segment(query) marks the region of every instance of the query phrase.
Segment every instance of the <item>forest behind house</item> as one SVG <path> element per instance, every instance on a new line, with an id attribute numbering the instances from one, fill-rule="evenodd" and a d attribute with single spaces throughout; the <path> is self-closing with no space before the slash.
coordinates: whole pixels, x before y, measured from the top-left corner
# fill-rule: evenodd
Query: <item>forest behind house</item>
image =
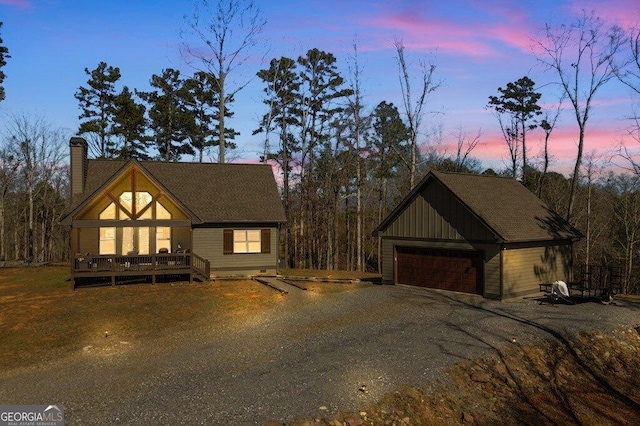
<path id="1" fill-rule="evenodd" d="M 330 52 L 314 48 L 296 58 L 274 57 L 253 73 L 263 86 L 263 99 L 254 111 L 234 111 L 234 99 L 246 84 L 234 82 L 229 76 L 250 65 L 246 60 L 263 41 L 265 22 L 255 4 L 238 0 L 222 0 L 237 7 L 216 21 L 221 10 L 200 8 L 185 17 L 184 33 L 190 36 L 180 49 L 186 63 L 197 71 L 189 75 L 170 67 L 150 76 L 150 92 L 121 85 L 121 69 L 103 62 L 85 70 L 87 77 L 74 94 L 80 111 L 78 128 L 71 132 L 54 127 L 46 118 L 17 113 L 6 115 L 0 143 L 0 256 L 3 261 L 67 262 L 70 257 L 69 229 L 58 222 L 69 202 L 68 142 L 73 133 L 83 136 L 89 143 L 91 158 L 131 158 L 160 161 L 236 161 L 234 151 L 246 138 L 231 127 L 235 113 L 259 116 L 253 136 L 260 136 L 264 147 L 259 158 L 244 159 L 272 164 L 288 220 L 282 227 L 280 255 L 282 267 L 379 271 L 380 242 L 371 232 L 429 170 L 499 175 L 518 180 L 586 235 L 576 246 L 576 263 L 623 266 L 625 291 L 637 291 L 640 274 L 640 163 L 634 154 L 638 147 L 611 142 L 611 153 L 584 152 L 584 142 L 591 130 L 588 121 L 593 105 L 607 85 L 624 84 L 640 102 L 640 28 L 608 27 L 593 13 L 565 26 L 547 26 L 537 42 L 536 58 L 557 88 L 556 99 L 543 99 L 537 84 L 525 75 L 487 95 L 487 109 L 496 116 L 495 125 L 503 134 L 506 161 L 501 169 L 486 168 L 473 155 L 483 148 L 483 130 L 450 130 L 439 127 L 426 110 L 431 95 L 443 83 L 436 64 L 421 58 L 419 67 L 409 67 L 409 55 L 400 39 L 393 45 L 399 74 L 388 77 L 398 80 L 399 106 L 380 98 L 378 104 L 364 104 L 362 89 L 363 72 L 357 42 L 343 62 Z M 548 149 L 554 145 L 554 128 L 561 113 L 575 122 L 577 147 L 574 172 L 566 176 L 556 172 Z M 230 55 L 231 44 L 211 43 L 197 49 L 192 40 L 213 40 L 248 16 L 252 25 L 226 35 L 239 38 L 239 50 Z M 631 109 L 627 115 L 629 136 L 640 145 L 640 117 Z M 0 102 L 4 97 L 2 69 L 13 51 L 0 40 Z M 544 141 L 543 152 L 532 152 L 531 141 Z M 203 22 L 225 25 L 214 33 Z M 559 105 L 551 111 L 542 105 Z"/>

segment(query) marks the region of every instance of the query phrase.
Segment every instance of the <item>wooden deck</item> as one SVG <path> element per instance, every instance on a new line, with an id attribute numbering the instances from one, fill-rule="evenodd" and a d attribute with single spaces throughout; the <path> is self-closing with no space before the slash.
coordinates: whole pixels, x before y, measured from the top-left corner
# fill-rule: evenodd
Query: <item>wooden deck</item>
<path id="1" fill-rule="evenodd" d="M 193 253 L 159 253 L 161 254 L 137 255 L 75 255 L 72 264 L 72 278 L 75 289 L 78 280 L 86 281 L 91 278 L 110 278 L 111 284 L 115 285 L 118 278 L 129 277 L 150 277 L 153 284 L 158 276 L 165 276 L 188 275 L 190 283 L 194 277 L 204 281 L 210 278 L 210 266 L 209 261 Z"/>

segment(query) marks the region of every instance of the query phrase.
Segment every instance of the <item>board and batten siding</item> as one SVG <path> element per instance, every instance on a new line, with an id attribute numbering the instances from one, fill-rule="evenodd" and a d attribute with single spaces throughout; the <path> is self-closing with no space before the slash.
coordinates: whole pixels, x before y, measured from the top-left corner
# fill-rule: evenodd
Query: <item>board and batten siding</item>
<path id="1" fill-rule="evenodd" d="M 451 240 L 484 241 L 493 239 L 491 232 L 449 191 L 437 182 L 433 182 L 414 198 L 383 232 L 384 236 Z"/>
<path id="2" fill-rule="evenodd" d="M 248 227 L 236 226 L 238 227 L 216 228 L 193 228 L 193 252 L 210 261 L 211 273 L 214 276 L 233 275 L 248 275 L 264 273 L 272 274 L 276 273 L 278 247 L 277 246 L 278 236 L 276 227 Z M 224 246 L 223 239 L 224 229 L 268 229 L 270 230 L 270 253 L 248 253 L 224 254 Z"/>
<path id="3" fill-rule="evenodd" d="M 527 294 L 538 292 L 540 283 L 553 282 L 557 280 L 571 281 L 571 247 L 568 243 L 563 245 L 554 245 L 508 249 L 504 250 L 502 254 L 503 260 L 503 287 L 502 298 L 508 298 L 521 296 Z"/>
<path id="4" fill-rule="evenodd" d="M 434 181 L 416 196 L 393 220 L 380 235 L 382 239 L 382 280 L 386 283 L 395 283 L 395 246 L 456 250 L 482 250 L 485 255 L 484 279 L 485 293 L 489 293 L 489 297 L 499 297 L 500 271 L 499 249 L 492 245 L 471 243 L 471 241 L 493 241 L 494 236 L 479 219 L 472 214 L 455 196 L 438 182 Z"/>

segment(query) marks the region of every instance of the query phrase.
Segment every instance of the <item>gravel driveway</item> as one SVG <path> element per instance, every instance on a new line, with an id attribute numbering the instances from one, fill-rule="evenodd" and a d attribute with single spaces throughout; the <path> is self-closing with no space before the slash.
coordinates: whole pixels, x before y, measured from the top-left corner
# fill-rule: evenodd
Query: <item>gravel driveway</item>
<path id="1" fill-rule="evenodd" d="M 257 315 L 145 342 L 116 342 L 111 352 L 83 351 L 52 364 L 0 373 L 0 403 L 31 404 L 63 403 L 68 424 L 258 424 L 270 420 L 284 421 L 342 410 L 359 410 L 401 384 L 411 384 L 427 389 L 446 377 L 445 370 L 455 363 L 491 352 L 516 338 L 518 344 L 554 337 L 554 333 L 570 333 L 597 328 L 604 329 L 635 324 L 640 320 L 640 305 L 618 301 L 609 306 L 593 303 L 551 306 L 531 300 L 503 303 L 485 300 L 476 296 L 400 286 L 372 286 L 354 291 L 320 294 L 291 287 L 283 302 Z"/>

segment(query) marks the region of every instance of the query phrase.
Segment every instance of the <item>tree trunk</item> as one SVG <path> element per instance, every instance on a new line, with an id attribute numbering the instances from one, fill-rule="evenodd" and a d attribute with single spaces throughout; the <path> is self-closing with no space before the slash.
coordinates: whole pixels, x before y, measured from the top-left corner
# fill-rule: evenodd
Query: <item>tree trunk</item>
<path id="1" fill-rule="evenodd" d="M 576 161 L 572 178 L 569 200 L 566 217 L 567 222 L 572 223 L 572 213 L 575 201 L 576 194 L 579 180 L 579 174 L 582 160 L 584 141 L 584 124 L 580 124 L 580 128 L 578 150 Z"/>
<path id="2" fill-rule="evenodd" d="M 522 183 L 526 188 L 527 178 L 526 180 L 527 170 L 527 166 L 526 145 L 526 124 L 524 121 L 522 124 L 522 154 L 523 164 L 522 179 Z"/>
<path id="3" fill-rule="evenodd" d="M 377 222 L 379 225 L 382 221 L 383 215 L 383 205 L 386 201 L 386 179 L 381 179 L 380 184 L 379 191 L 378 214 L 378 220 Z M 381 268 L 382 260 L 381 262 L 382 254 L 382 240 L 379 235 L 377 238 L 377 262 L 378 266 L 377 270 L 380 275 L 382 272 Z"/>
<path id="4" fill-rule="evenodd" d="M 539 184 L 537 194 L 539 198 L 541 197 L 546 177 L 548 171 L 549 159 L 548 146 L 548 142 L 550 135 L 547 131 L 545 135 L 544 150 L 544 162 L 542 174 Z"/>
<path id="5" fill-rule="evenodd" d="M 225 153 L 226 149 L 225 132 L 225 116 L 226 112 L 225 85 L 225 77 L 226 77 L 222 71 L 222 64 L 220 67 L 220 76 L 219 91 L 220 89 L 219 98 L 219 124 L 219 163 L 225 163 Z"/>
<path id="6" fill-rule="evenodd" d="M 6 246 L 5 227 L 5 200 L 6 194 L 3 194 L 0 200 L 0 260 L 5 261 L 7 258 Z"/>
<path id="7" fill-rule="evenodd" d="M 357 191 L 356 222 L 356 254 L 357 258 L 356 265 L 356 270 L 363 271 L 363 256 L 362 252 L 363 238 L 363 220 L 362 197 L 362 176 L 359 140 L 359 133 L 357 136 L 358 141 L 357 146 L 358 150 L 357 151 Z"/>

